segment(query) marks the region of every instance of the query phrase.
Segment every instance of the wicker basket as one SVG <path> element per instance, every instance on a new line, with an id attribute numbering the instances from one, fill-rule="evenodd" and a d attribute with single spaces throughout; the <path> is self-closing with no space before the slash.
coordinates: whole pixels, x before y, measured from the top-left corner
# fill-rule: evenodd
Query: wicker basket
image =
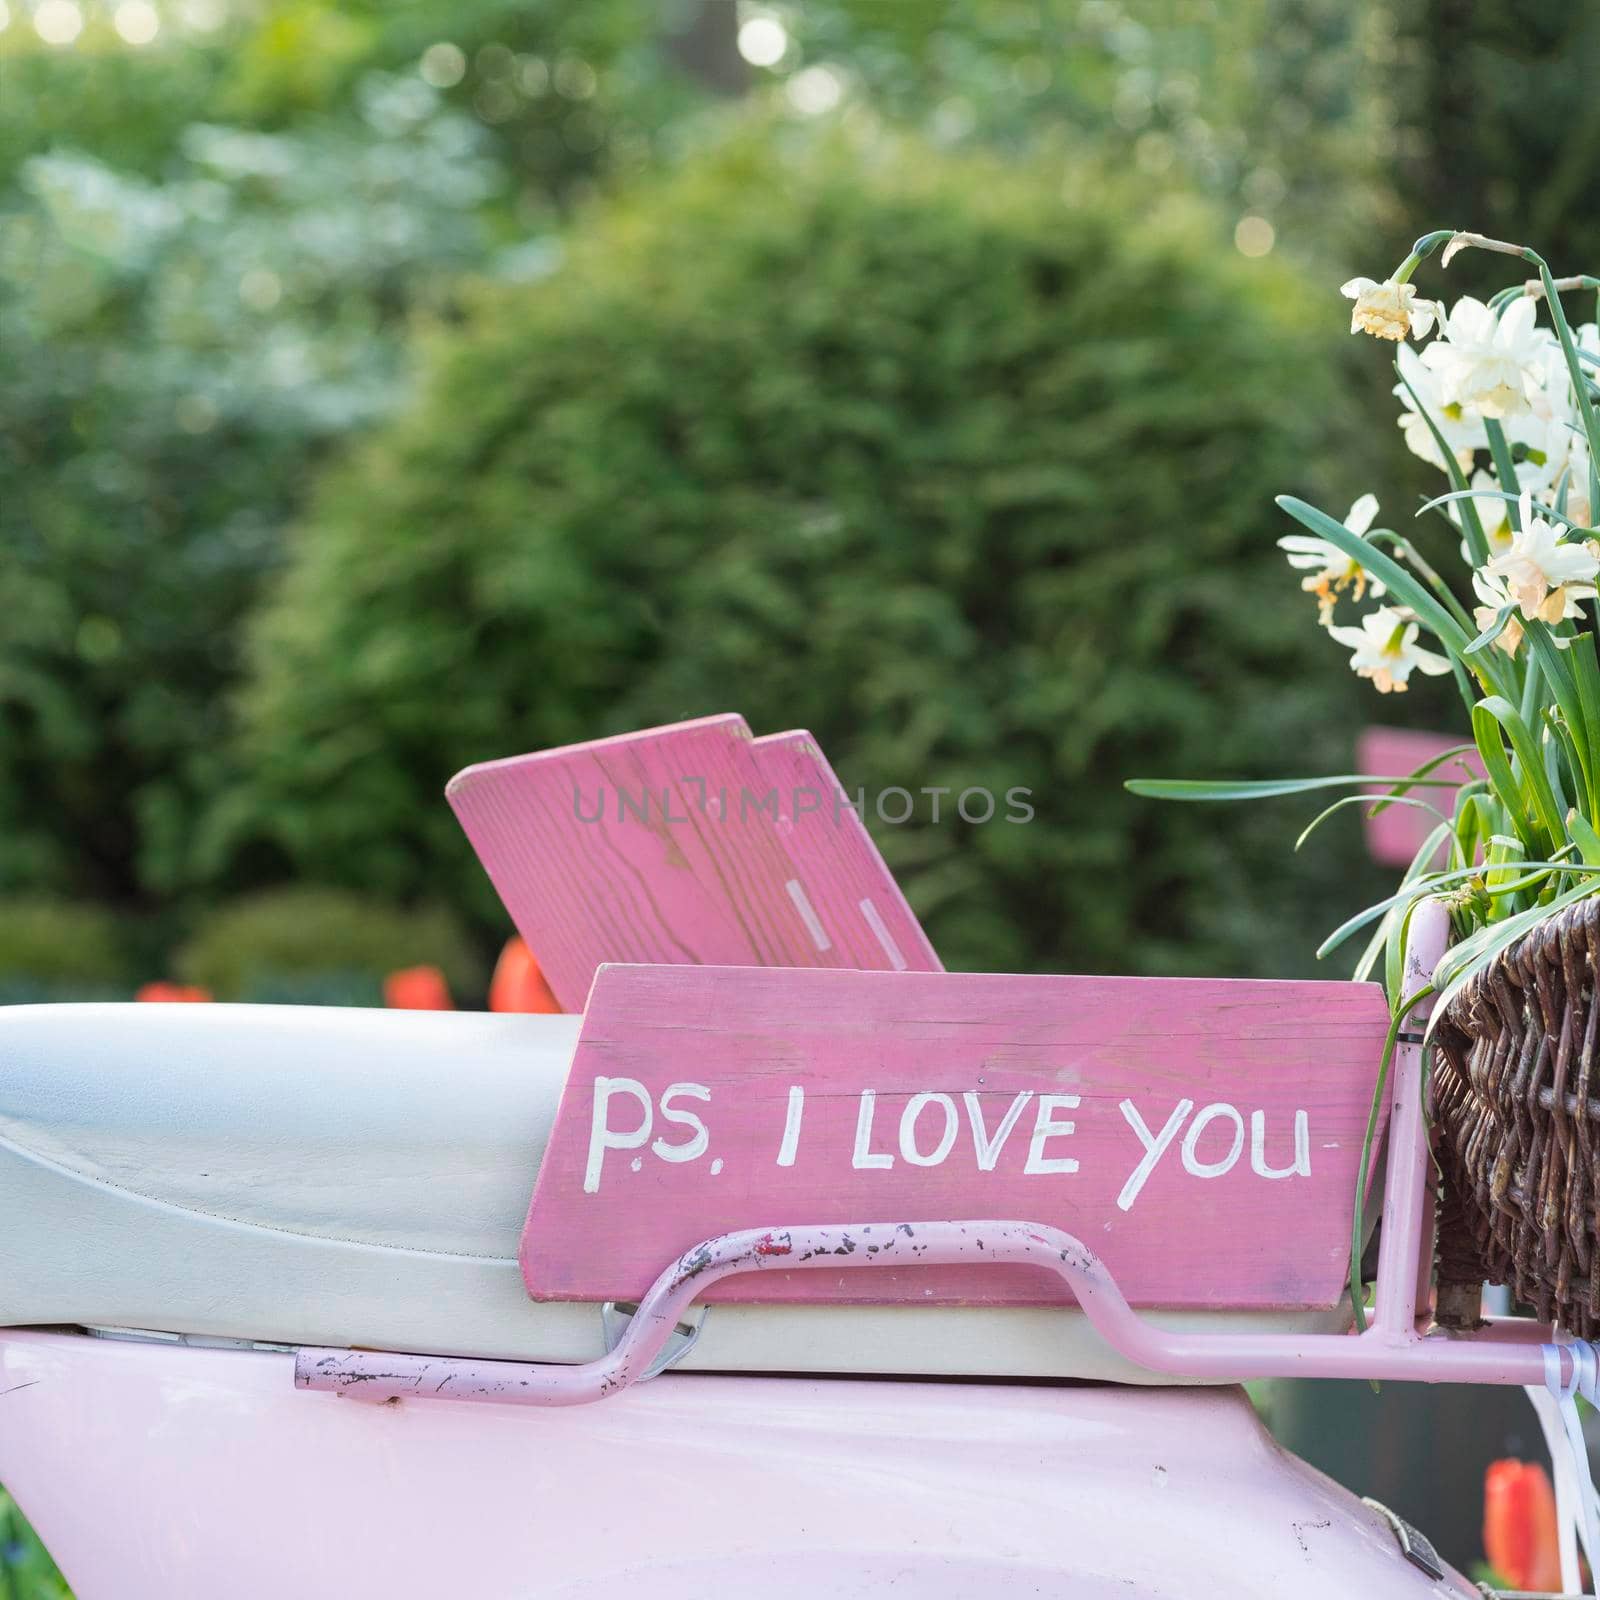
<path id="1" fill-rule="evenodd" d="M 1600 899 L 1588 899 L 1553 915 L 1495 958 L 1457 995 L 1439 1022 L 1433 1084 L 1444 1181 L 1439 1217 L 1438 1318 L 1444 1326 L 1466 1326 L 1476 1319 L 1482 1282 L 1509 1284 L 1518 1299 L 1585 1340 L 1600 1329 L 1600 1080 L 1595 1064 L 1600 983 Z"/>

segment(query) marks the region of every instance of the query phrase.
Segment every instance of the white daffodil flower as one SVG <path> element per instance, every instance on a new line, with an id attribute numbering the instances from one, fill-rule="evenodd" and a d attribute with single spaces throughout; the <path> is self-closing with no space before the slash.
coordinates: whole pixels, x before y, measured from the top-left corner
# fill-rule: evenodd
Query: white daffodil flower
<path id="1" fill-rule="evenodd" d="M 1431 418 L 1462 471 L 1471 471 L 1475 451 L 1487 448 L 1487 438 L 1481 417 L 1457 403 L 1446 404 L 1439 378 L 1409 345 L 1402 345 L 1395 354 L 1402 379 L 1393 392 L 1406 408 L 1398 420 L 1409 451 L 1443 472 L 1448 466 L 1427 419 Z"/>
<path id="2" fill-rule="evenodd" d="M 1586 435 L 1579 422 L 1577 402 L 1568 389 L 1567 394 L 1572 408 L 1569 417 L 1573 425 L 1565 430 L 1568 446 L 1565 481 L 1567 489 L 1566 512 L 1573 520 L 1587 527 L 1594 527 L 1600 508 L 1592 505 L 1590 499 L 1590 454 Z M 1592 357 L 1600 358 L 1600 328 L 1590 322 L 1574 330 L 1577 347 Z M 1548 503 L 1555 504 L 1561 487 L 1561 478 L 1557 474 L 1546 497 Z M 1589 368 L 1590 374 L 1597 374 L 1600 369 Z"/>
<path id="3" fill-rule="evenodd" d="M 1496 557 L 1509 551 L 1514 536 L 1510 520 L 1510 503 L 1495 495 L 1481 494 L 1472 501 L 1487 543 L 1489 557 Z M 1500 487 L 1493 475 L 1480 469 L 1473 474 L 1469 487 L 1476 491 L 1496 491 Z M 1458 528 L 1464 525 L 1463 501 L 1448 502 L 1444 510 Z M 1461 558 L 1466 565 L 1473 566 L 1474 556 L 1464 537 L 1460 547 Z"/>
<path id="4" fill-rule="evenodd" d="M 1582 440 L 1581 421 L 1566 364 L 1560 348 L 1552 344 L 1545 351 L 1538 388 L 1530 395 L 1528 412 L 1506 420 L 1503 427 L 1518 459 L 1516 468 L 1519 487 L 1531 491 L 1536 498 L 1547 498 L 1568 470 L 1575 446 Z"/>
<path id="5" fill-rule="evenodd" d="M 1351 667 L 1359 677 L 1370 679 L 1381 694 L 1405 692 L 1410 674 L 1415 670 L 1431 677 L 1446 674 L 1452 669 L 1447 658 L 1416 646 L 1420 626 L 1403 611 L 1382 606 L 1362 619 L 1360 627 L 1329 627 L 1329 636 L 1352 650 Z"/>
<path id="6" fill-rule="evenodd" d="M 1514 300 L 1499 317 L 1481 301 L 1465 296 L 1452 307 L 1441 328 L 1441 335 L 1421 353 L 1422 362 L 1439 375 L 1442 402 L 1475 410 L 1480 416 L 1497 419 L 1527 412 L 1531 396 L 1540 390 L 1550 335 L 1535 326 L 1536 304 L 1530 297 Z"/>
<path id="7" fill-rule="evenodd" d="M 1331 542 L 1311 535 L 1293 534 L 1280 538 L 1276 544 L 1286 552 L 1290 567 L 1307 573 L 1300 584 L 1303 590 L 1318 597 L 1319 623 L 1328 626 L 1338 597 L 1348 589 L 1358 603 L 1369 589 L 1375 598 L 1386 593 L 1383 584 L 1366 572 L 1359 562 Z M 1365 538 L 1380 508 L 1376 497 L 1366 493 L 1353 504 L 1343 522 L 1346 529 L 1361 538 Z"/>
<path id="8" fill-rule="evenodd" d="M 1417 299 L 1415 285 L 1387 280 L 1381 282 L 1357 277 L 1341 285 L 1341 294 L 1355 302 L 1352 311 L 1351 332 L 1365 332 L 1375 337 L 1399 342 L 1411 335 L 1422 339 L 1431 331 L 1440 309 L 1435 302 Z"/>
<path id="9" fill-rule="evenodd" d="M 1596 596 L 1595 579 L 1600 572 L 1600 560 L 1592 544 L 1561 541 L 1561 529 L 1532 514 L 1531 496 L 1525 491 L 1520 500 L 1521 530 L 1514 535 L 1510 550 L 1490 561 L 1484 571 L 1492 578 L 1500 579 L 1527 619 L 1553 623 L 1573 614 L 1568 608 L 1578 599 Z"/>
<path id="10" fill-rule="evenodd" d="M 1488 629 L 1505 608 L 1514 603 L 1506 588 L 1503 580 L 1483 570 L 1477 570 L 1472 573 L 1472 585 L 1480 604 L 1474 607 L 1473 616 L 1480 633 Z M 1524 630 L 1521 622 L 1514 613 L 1507 620 L 1501 632 L 1494 641 L 1494 646 L 1510 655 L 1515 656 L 1524 638 Z"/>
<path id="11" fill-rule="evenodd" d="M 1567 515 L 1574 521 L 1588 527 L 1593 527 L 1595 511 L 1590 503 L 1589 490 L 1589 462 L 1587 449 L 1575 447 L 1571 459 L 1572 470 L 1566 504 Z M 1555 500 L 1555 489 L 1546 497 L 1552 505 Z"/>

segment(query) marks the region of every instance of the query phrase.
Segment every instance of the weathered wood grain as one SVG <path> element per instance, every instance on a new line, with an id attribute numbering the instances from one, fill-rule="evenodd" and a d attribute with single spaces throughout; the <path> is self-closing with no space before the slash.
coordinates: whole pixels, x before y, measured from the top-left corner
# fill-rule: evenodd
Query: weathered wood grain
<path id="1" fill-rule="evenodd" d="M 446 793 L 480 859 L 564 1009 L 582 1010 L 595 971 L 602 962 L 878 967 L 938 970 L 938 961 L 859 818 L 837 800 L 838 782 L 808 734 L 790 733 L 754 741 L 742 717 L 729 714 L 470 767 L 452 779 Z"/>
<path id="2" fill-rule="evenodd" d="M 1136 1306 L 1291 1309 L 1332 1306 L 1342 1294 L 1358 1158 L 1388 1018 L 1380 988 L 1358 984 L 608 965 L 597 977 L 558 1117 L 542 1163 L 521 1251 L 526 1284 L 537 1299 L 636 1299 L 676 1254 L 731 1228 L 917 1218 L 1011 1217 L 1056 1224 L 1099 1250 Z M 902 1240 L 905 1270 L 761 1275 L 719 1284 L 709 1298 L 1029 1305 L 1056 1303 L 1061 1285 L 1027 1269 L 915 1268 L 915 1240 Z M 872 1253 L 889 1242 L 862 1238 L 857 1246 Z"/>

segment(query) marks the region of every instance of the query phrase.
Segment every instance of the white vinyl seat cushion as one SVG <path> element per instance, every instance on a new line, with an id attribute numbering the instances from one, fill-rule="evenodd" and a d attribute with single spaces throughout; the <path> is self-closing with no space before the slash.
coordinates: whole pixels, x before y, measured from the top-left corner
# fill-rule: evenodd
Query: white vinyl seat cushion
<path id="1" fill-rule="evenodd" d="M 580 1027 L 580 1017 L 268 1006 L 98 1004 L 0 1007 L 0 1325 L 88 1325 L 262 1341 L 560 1361 L 591 1359 L 604 1349 L 596 1306 L 530 1302 L 516 1264 L 518 1237 Z M 685 1368 L 1149 1379 L 1114 1356 L 1074 1310 L 715 1306 Z M 1169 1325 L 1337 1329 L 1339 1313 L 1161 1315 Z"/>

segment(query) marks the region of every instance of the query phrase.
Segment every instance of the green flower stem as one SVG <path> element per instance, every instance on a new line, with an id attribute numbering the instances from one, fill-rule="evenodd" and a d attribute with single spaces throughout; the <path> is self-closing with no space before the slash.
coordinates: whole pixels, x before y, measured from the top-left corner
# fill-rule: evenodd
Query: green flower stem
<path id="1" fill-rule="evenodd" d="M 1500 422 L 1492 418 L 1484 418 L 1484 427 L 1497 476 L 1504 490 L 1508 491 L 1507 515 L 1514 531 L 1522 531 L 1519 499 L 1510 498 L 1517 490 L 1518 480 L 1510 447 Z"/>
<path id="2" fill-rule="evenodd" d="M 1513 285 L 1496 293 L 1487 303 L 1498 312 L 1517 298 L 1543 298 L 1547 293 L 1544 283 L 1538 279 L 1530 279 L 1519 285 Z M 1600 279 L 1587 275 L 1575 275 L 1554 280 L 1554 288 L 1561 293 L 1585 290 L 1600 290 Z"/>
<path id="3" fill-rule="evenodd" d="M 1591 465 L 1600 459 L 1600 430 L 1581 363 L 1578 358 L 1576 346 L 1562 306 L 1559 289 L 1546 263 L 1534 251 L 1525 251 L 1526 258 L 1537 265 L 1550 309 L 1552 322 L 1561 344 L 1578 403 L 1589 448 Z"/>
<path id="4" fill-rule="evenodd" d="M 1382 1053 L 1358 1166 L 1353 1210 L 1349 1274 L 1353 1316 L 1358 1333 L 1365 1332 L 1367 1324 L 1360 1270 L 1365 1241 L 1364 1216 L 1366 1195 L 1378 1121 L 1386 1092 L 1389 1073 L 1403 1023 L 1418 1004 L 1432 995 L 1434 987 L 1430 984 L 1400 1000 L 1395 1006 Z"/>
<path id="5" fill-rule="evenodd" d="M 1538 696 L 1541 685 L 1541 677 L 1537 655 L 1530 648 L 1526 665 L 1520 704 L 1521 714 L 1524 720 L 1531 723 L 1537 718 L 1539 706 Z"/>
<path id="6" fill-rule="evenodd" d="M 1392 530 L 1378 530 L 1368 536 L 1375 545 L 1380 538 L 1388 541 L 1424 579 L 1466 632 L 1470 634 L 1475 631 L 1475 624 L 1464 608 L 1437 572 L 1421 555 L 1409 540 Z"/>
<path id="7" fill-rule="evenodd" d="M 1538 271 L 1540 284 L 1550 308 L 1552 322 L 1563 352 L 1582 416 L 1592 464 L 1600 457 L 1600 432 L 1574 341 L 1560 301 L 1561 288 L 1544 259 L 1531 248 L 1470 233 L 1455 235 L 1462 246 L 1483 249 L 1515 256 L 1533 265 Z M 1588 288 L 1593 280 L 1578 279 L 1574 286 Z"/>
<path id="8" fill-rule="evenodd" d="M 1531 248 L 1464 231 L 1451 237 L 1457 248 L 1471 247 L 1512 255 L 1529 263 L 1537 269 L 1540 284 L 1550 309 L 1552 323 L 1560 343 L 1579 408 L 1589 449 L 1591 505 L 1600 497 L 1600 427 L 1574 340 L 1561 303 L 1561 287 L 1543 258 Z M 1575 279 L 1575 287 L 1585 288 L 1600 280 Z M 1434 240 L 1437 235 L 1429 235 L 1412 250 L 1415 256 L 1425 244 Z"/>
<path id="9" fill-rule="evenodd" d="M 1412 384 L 1406 378 L 1397 360 L 1393 366 L 1396 374 L 1431 433 L 1445 465 L 1445 470 L 1454 490 L 1464 493 L 1469 489 L 1468 483 L 1436 422 L 1423 405 Z M 1475 566 L 1483 566 L 1489 559 L 1488 544 L 1477 509 L 1470 498 L 1460 502 L 1463 508 L 1463 529 Z"/>
<path id="10" fill-rule="evenodd" d="M 1440 229 L 1419 238 L 1414 244 L 1411 252 L 1394 274 L 1392 280 L 1397 283 L 1407 283 L 1420 262 L 1446 242 L 1456 236 L 1456 230 Z"/>

